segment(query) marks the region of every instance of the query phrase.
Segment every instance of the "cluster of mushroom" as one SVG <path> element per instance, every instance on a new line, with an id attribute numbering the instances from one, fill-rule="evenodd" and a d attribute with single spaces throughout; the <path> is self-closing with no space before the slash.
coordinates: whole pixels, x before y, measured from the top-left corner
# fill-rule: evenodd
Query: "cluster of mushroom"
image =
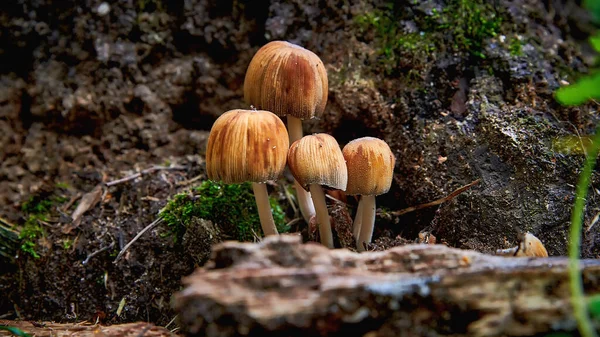
<path id="1" fill-rule="evenodd" d="M 319 117 L 324 111 L 328 94 L 328 83 L 326 70 L 321 60 L 312 52 L 299 46 L 284 41 L 273 41 L 262 47 L 253 58 L 247 70 L 244 85 L 244 98 L 249 105 L 253 106 L 252 110 L 239 109 L 226 112 L 215 121 L 209 137 L 206 155 L 207 174 L 209 179 L 232 183 L 252 182 L 262 227 L 265 235 L 278 234 L 272 215 L 265 183 L 277 179 L 283 172 L 287 163 L 294 178 L 299 205 L 304 218 L 308 222 L 315 216 L 318 223 L 321 243 L 330 248 L 334 248 L 333 237 L 323 187 L 344 191 L 349 195 L 361 195 L 353 230 L 359 251 L 363 251 L 372 238 L 375 216 L 375 196 L 387 192 L 391 185 L 395 159 L 388 145 L 380 139 L 368 137 L 352 140 L 342 150 L 334 137 L 323 133 L 303 136 L 302 120 Z M 287 116 L 288 130 L 278 116 Z"/>

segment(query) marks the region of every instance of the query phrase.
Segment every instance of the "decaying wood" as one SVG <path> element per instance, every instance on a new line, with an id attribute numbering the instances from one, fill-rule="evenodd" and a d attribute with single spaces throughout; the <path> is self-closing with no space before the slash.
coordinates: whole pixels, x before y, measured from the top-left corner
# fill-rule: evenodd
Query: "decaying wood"
<path id="1" fill-rule="evenodd" d="M 517 336 L 549 333 L 553 331 L 575 331 L 576 327 L 569 301 L 567 262 L 566 258 L 521 258 L 486 255 L 473 251 L 453 249 L 442 245 L 408 245 L 384 251 L 358 254 L 345 250 L 329 250 L 317 244 L 302 244 L 297 236 L 272 236 L 257 244 L 228 242 L 215 247 L 211 261 L 203 268 L 184 279 L 185 288 L 175 296 L 174 303 L 183 329 L 190 335 L 202 336 L 267 335 L 290 336 L 438 336 L 442 335 L 465 336 Z M 586 294 L 600 293 L 600 260 L 586 260 L 581 262 Z"/>
<path id="2" fill-rule="evenodd" d="M 132 323 L 107 326 L 86 323 L 72 324 L 63 324 L 48 322 L 41 322 L 19 321 L 0 320 L 0 326 L 5 326 L 14 327 L 28 334 L 33 337 L 54 337 L 58 336 L 89 337 L 171 337 L 178 336 L 163 327 L 158 327 L 152 324 L 143 322 Z M 8 331 L 0 330 L 0 336 L 15 336 Z"/>

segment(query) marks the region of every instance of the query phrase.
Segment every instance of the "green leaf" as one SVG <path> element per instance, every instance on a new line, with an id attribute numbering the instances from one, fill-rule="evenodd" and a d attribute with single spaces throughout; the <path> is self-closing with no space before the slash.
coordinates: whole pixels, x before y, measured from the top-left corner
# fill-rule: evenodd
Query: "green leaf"
<path id="1" fill-rule="evenodd" d="M 571 106 L 583 104 L 590 99 L 600 99 L 600 73 L 596 73 L 596 74 L 584 77 L 580 79 L 575 83 L 571 85 L 559 88 L 556 92 L 556 100 L 563 105 L 569 105 Z"/>
<path id="2" fill-rule="evenodd" d="M 600 32 L 599 32 L 595 35 L 590 37 L 590 43 L 595 50 L 600 53 Z"/>
<path id="3" fill-rule="evenodd" d="M 600 22 L 600 1 L 598 0 L 584 0 L 583 5 L 583 6 L 589 10 L 594 18 L 597 22 Z"/>
<path id="4" fill-rule="evenodd" d="M 597 319 L 600 319 L 600 294 L 595 294 L 597 295 L 592 296 L 589 298 L 588 309 L 590 313 L 591 316 Z"/>
<path id="5" fill-rule="evenodd" d="M 6 326 L 0 325 L 0 330 L 4 330 L 9 332 L 16 336 L 21 337 L 31 337 L 31 335 L 25 332 L 18 328 L 10 326 Z"/>
<path id="6" fill-rule="evenodd" d="M 584 337 L 596 337 L 597 335 L 589 316 L 588 311 L 588 303 L 584 300 L 583 281 L 580 271 L 581 235 L 585 204 L 591 181 L 592 174 L 596 165 L 596 159 L 600 151 L 600 126 L 598 126 L 592 141 L 592 145 L 589 150 L 577 185 L 575 199 L 571 216 L 571 223 L 569 237 L 569 245 L 568 249 L 569 263 L 568 267 L 571 292 L 571 303 L 580 334 Z"/>

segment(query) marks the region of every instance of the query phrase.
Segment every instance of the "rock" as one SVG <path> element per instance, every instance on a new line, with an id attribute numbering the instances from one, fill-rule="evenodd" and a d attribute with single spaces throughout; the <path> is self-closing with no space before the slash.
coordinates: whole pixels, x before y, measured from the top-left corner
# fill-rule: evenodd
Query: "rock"
<path id="1" fill-rule="evenodd" d="M 300 238 L 291 236 L 274 236 L 256 244 L 228 242 L 215 246 L 211 260 L 206 265 L 184 280 L 185 288 L 174 296 L 174 307 L 178 313 L 182 329 L 189 335 L 200 336 L 274 335 L 281 336 L 335 336 L 342 335 L 395 336 L 404 335 L 433 336 L 446 335 L 507 336 L 545 334 L 556 331 L 575 332 L 576 326 L 571 307 L 566 258 L 509 258 L 482 254 L 471 250 L 461 250 L 439 245 L 407 245 L 382 252 L 356 253 L 345 250 L 329 250 L 318 244 L 301 244 Z M 585 288 L 588 293 L 600 292 L 600 260 L 583 260 L 582 264 Z"/>

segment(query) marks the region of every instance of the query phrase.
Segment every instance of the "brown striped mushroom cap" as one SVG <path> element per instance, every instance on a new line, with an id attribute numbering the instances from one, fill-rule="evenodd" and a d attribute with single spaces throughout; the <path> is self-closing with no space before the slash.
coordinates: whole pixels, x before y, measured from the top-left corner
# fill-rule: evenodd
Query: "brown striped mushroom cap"
<path id="1" fill-rule="evenodd" d="M 537 237 L 527 231 L 526 233 L 520 233 L 518 239 L 519 237 L 519 242 L 518 246 L 506 249 L 501 249 L 496 251 L 496 255 L 508 256 L 525 257 L 548 257 L 548 253 L 546 249 L 542 243 Z"/>
<path id="2" fill-rule="evenodd" d="M 326 105 L 328 93 L 328 82 L 326 70 L 320 58 L 311 51 L 297 45 L 283 41 L 273 41 L 260 48 L 253 58 L 247 70 L 244 85 L 244 98 L 247 103 L 261 109 L 269 110 L 280 116 L 291 115 L 302 120 L 310 119 L 322 115 Z"/>
<path id="3" fill-rule="evenodd" d="M 542 243 L 537 237 L 530 233 L 525 233 L 520 237 L 520 241 L 519 248 L 515 256 L 541 257 L 548 257 L 548 253 L 546 249 Z"/>
<path id="4" fill-rule="evenodd" d="M 348 183 L 346 189 L 346 195 L 380 195 L 388 192 L 391 186 L 395 162 L 395 158 L 386 142 L 377 138 L 369 137 L 364 137 L 350 141 L 343 149 L 343 153 L 348 169 Z"/>
<path id="5" fill-rule="evenodd" d="M 282 173 L 285 167 L 289 145 L 288 133 L 284 124 L 276 115 L 268 111 L 260 110 L 248 110 L 236 109 L 224 113 L 214 123 L 209 136 L 206 154 L 206 167 L 208 179 L 222 181 L 226 183 L 240 183 L 248 181 L 255 182 L 264 182 L 277 179 Z"/>
<path id="6" fill-rule="evenodd" d="M 291 146 L 288 153 L 288 165 L 292 174 L 302 187 L 309 191 L 309 185 L 315 184 L 339 190 L 345 190 L 348 180 L 348 176 L 345 159 L 339 146 L 335 138 L 327 134 L 320 134 L 308 135 L 294 142 Z"/>

